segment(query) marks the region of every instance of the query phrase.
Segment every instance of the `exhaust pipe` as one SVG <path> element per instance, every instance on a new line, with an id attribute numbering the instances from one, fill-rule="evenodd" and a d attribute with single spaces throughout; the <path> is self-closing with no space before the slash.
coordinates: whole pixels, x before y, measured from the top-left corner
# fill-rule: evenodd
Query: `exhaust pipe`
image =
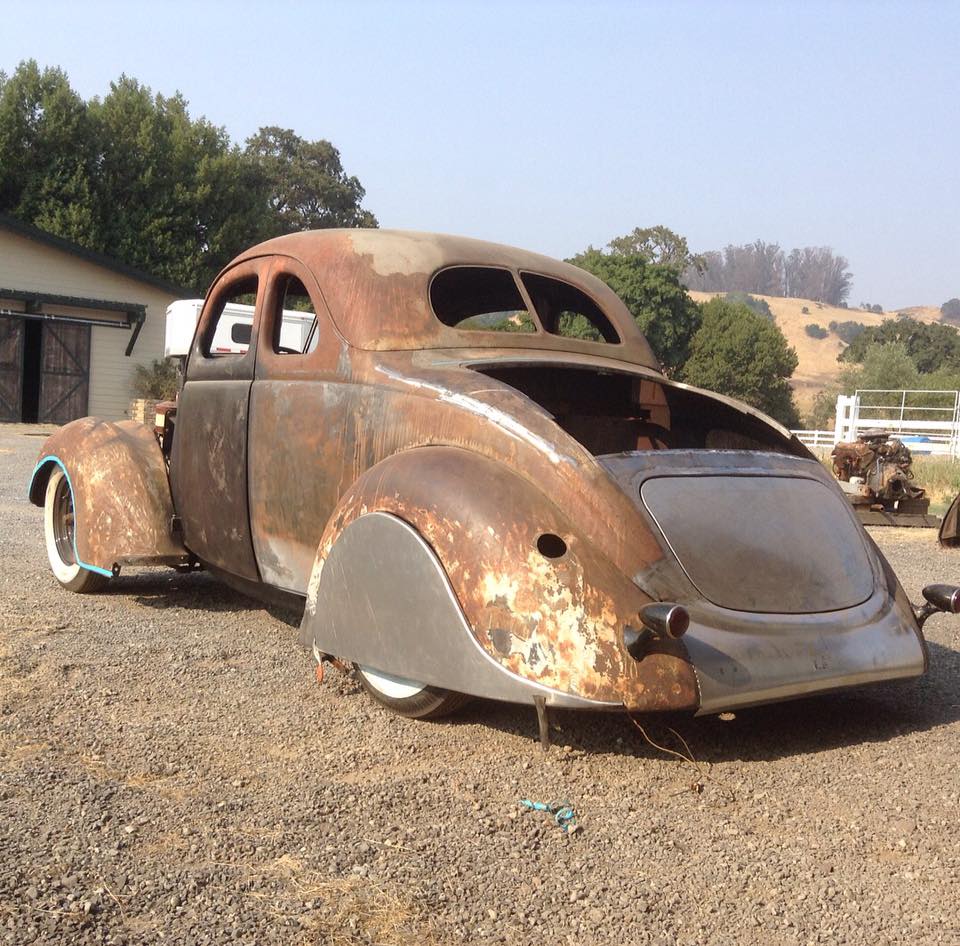
<path id="1" fill-rule="evenodd" d="M 926 621 L 933 613 L 960 613 L 960 587 L 944 584 L 932 584 L 923 588 L 922 593 L 927 602 L 921 606 L 914 606 L 914 614 L 921 629 Z"/>
<path id="2" fill-rule="evenodd" d="M 625 627 L 623 633 L 624 644 L 629 654 L 636 660 L 642 660 L 652 643 L 659 639 L 679 640 L 686 632 L 690 621 L 688 611 L 680 605 L 667 602 L 658 602 L 646 606 L 640 610 L 639 615 L 642 627 L 638 630 L 629 626 Z"/>

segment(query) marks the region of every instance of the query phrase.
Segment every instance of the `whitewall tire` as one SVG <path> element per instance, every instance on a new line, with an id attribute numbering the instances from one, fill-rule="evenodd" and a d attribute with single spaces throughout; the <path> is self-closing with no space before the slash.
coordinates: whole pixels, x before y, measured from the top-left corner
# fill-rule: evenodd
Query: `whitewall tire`
<path id="1" fill-rule="evenodd" d="M 50 475 L 46 489 L 44 507 L 44 526 L 47 555 L 53 575 L 64 588 L 79 593 L 91 593 L 104 586 L 108 577 L 83 567 L 77 562 L 75 539 L 75 516 L 71 486 L 62 468 L 56 467 Z"/>
<path id="2" fill-rule="evenodd" d="M 470 700 L 469 696 L 382 672 L 371 667 L 354 664 L 358 677 L 365 690 L 378 702 L 400 715 L 412 718 L 428 719 L 444 716 L 454 712 Z"/>

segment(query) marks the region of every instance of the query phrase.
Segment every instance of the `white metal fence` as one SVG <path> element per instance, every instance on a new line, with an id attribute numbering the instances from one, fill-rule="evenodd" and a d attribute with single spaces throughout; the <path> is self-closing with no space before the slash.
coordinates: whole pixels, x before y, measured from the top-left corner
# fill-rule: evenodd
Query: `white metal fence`
<path id="1" fill-rule="evenodd" d="M 791 433 L 795 435 L 801 442 L 808 446 L 818 448 L 831 448 L 835 445 L 834 430 L 792 430 Z"/>
<path id="2" fill-rule="evenodd" d="M 913 453 L 945 455 L 960 460 L 960 391 L 934 391 L 861 389 L 851 396 L 839 395 L 837 400 L 834 430 L 796 430 L 792 432 L 806 445 L 817 448 L 832 447 L 835 443 L 855 441 L 860 434 L 870 430 L 882 430 L 893 434 L 904 441 Z"/>

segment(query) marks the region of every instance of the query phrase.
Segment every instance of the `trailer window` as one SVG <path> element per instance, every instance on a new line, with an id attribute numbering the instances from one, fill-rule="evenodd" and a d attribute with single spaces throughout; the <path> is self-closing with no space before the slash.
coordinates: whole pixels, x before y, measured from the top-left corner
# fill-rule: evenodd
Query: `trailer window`
<path id="1" fill-rule="evenodd" d="M 314 350 L 318 343 L 318 322 L 314 306 L 309 294 L 300 279 L 292 275 L 280 275 L 282 293 L 277 294 L 275 298 L 282 300 L 281 309 L 273 323 L 273 350 L 281 355 L 305 354 Z"/>
<path id="2" fill-rule="evenodd" d="M 430 288 L 430 300 L 436 317 L 444 324 L 461 330 L 533 333 L 538 330 L 529 313 L 510 270 L 495 267 L 455 266 L 441 271 L 434 276 Z"/>

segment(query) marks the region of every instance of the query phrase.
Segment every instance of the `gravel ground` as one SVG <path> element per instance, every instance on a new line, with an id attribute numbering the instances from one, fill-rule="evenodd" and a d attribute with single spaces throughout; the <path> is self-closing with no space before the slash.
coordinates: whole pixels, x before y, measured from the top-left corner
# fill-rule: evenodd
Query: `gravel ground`
<path id="1" fill-rule="evenodd" d="M 625 716 L 555 714 L 554 749 L 540 753 L 533 710 L 477 702 L 449 722 L 425 723 L 396 718 L 372 703 L 353 681 L 331 670 L 318 686 L 310 657 L 296 643 L 296 618 L 243 599 L 203 575 L 130 569 L 99 597 L 72 596 L 58 588 L 45 565 L 41 512 L 25 502 L 24 486 L 41 441 L 26 428 L 4 427 L 0 440 L 0 943 L 501 943 L 652 944 L 960 943 L 960 787 L 955 754 L 960 728 L 960 622 L 938 615 L 928 622 L 932 670 L 923 680 L 739 712 L 734 719 L 647 719 L 647 733 L 657 744 L 681 748 L 669 725 L 685 739 L 700 768 L 651 747 Z M 931 531 L 877 529 L 874 533 L 915 600 L 925 582 L 960 578 L 960 554 L 939 550 Z M 520 798 L 570 799 L 581 830 L 565 835 L 546 815 L 519 810 Z"/>

